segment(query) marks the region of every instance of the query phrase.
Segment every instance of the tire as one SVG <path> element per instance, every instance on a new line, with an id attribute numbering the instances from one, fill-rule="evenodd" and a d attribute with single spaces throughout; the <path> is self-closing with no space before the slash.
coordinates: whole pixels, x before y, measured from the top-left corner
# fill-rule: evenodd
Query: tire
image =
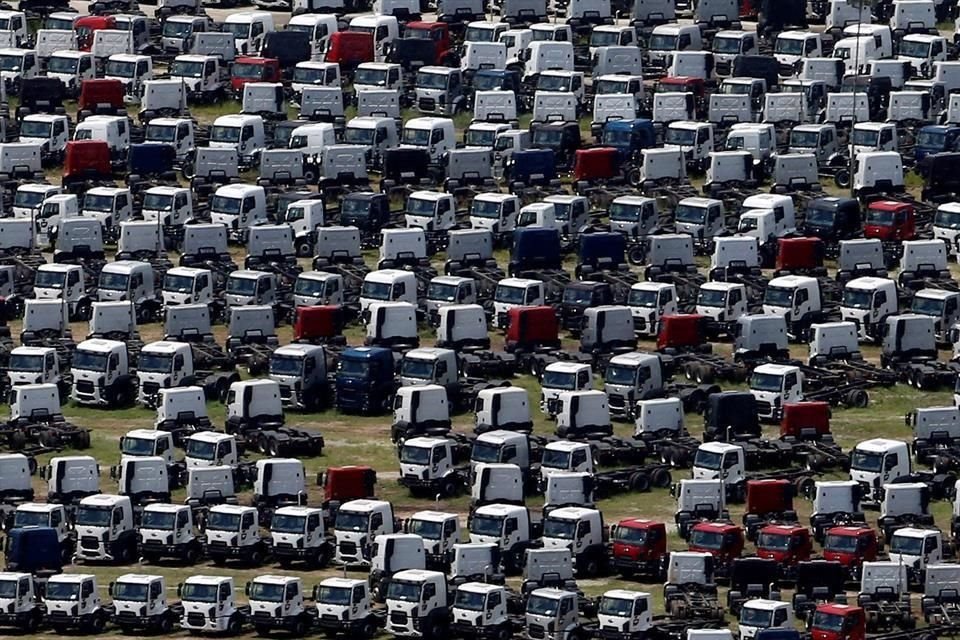
<path id="1" fill-rule="evenodd" d="M 252 551 L 250 555 L 248 564 L 253 567 L 259 567 L 263 562 L 264 558 L 264 554 L 261 550 L 257 549 Z"/>
<path id="2" fill-rule="evenodd" d="M 106 620 L 104 615 L 96 614 L 90 621 L 88 627 L 91 632 L 98 635 L 103 632 L 106 625 Z"/>
<path id="3" fill-rule="evenodd" d="M 458 492 L 458 488 L 456 484 L 452 478 L 447 478 L 441 485 L 440 492 L 443 497 L 448 498 L 452 498 L 456 496 Z"/>
<path id="4" fill-rule="evenodd" d="M 650 491 L 651 484 L 649 476 L 642 472 L 637 472 L 632 475 L 629 480 L 629 486 L 632 491 L 637 492 L 645 493 Z"/>
<path id="5" fill-rule="evenodd" d="M 135 552 L 132 547 L 128 544 L 124 544 L 119 550 L 118 559 L 119 564 L 124 565 L 130 564 L 134 560 Z"/>
<path id="6" fill-rule="evenodd" d="M 583 570 L 583 576 L 587 578 L 591 578 L 596 577 L 599 573 L 599 564 L 596 558 L 591 558 L 584 561 Z"/>
<path id="7" fill-rule="evenodd" d="M 363 624 L 361 628 L 361 637 L 369 640 L 374 637 L 377 633 L 377 626 L 372 619 L 367 619 Z"/>
<path id="8" fill-rule="evenodd" d="M 667 469 L 658 469 L 651 474 L 651 483 L 654 488 L 668 488 L 672 482 L 672 477 L 670 473 Z"/>
<path id="9" fill-rule="evenodd" d="M 231 618 L 228 625 L 228 635 L 235 636 L 240 634 L 242 630 L 242 621 L 238 615 L 234 614 Z"/>
<path id="10" fill-rule="evenodd" d="M 164 615 L 160 620 L 158 627 L 159 631 L 162 635 L 168 635 L 172 632 L 174 624 L 173 619 L 171 615 Z"/>
<path id="11" fill-rule="evenodd" d="M 297 257 L 306 258 L 312 257 L 313 250 L 309 242 L 303 241 L 298 243 L 297 243 L 295 248 Z"/>
<path id="12" fill-rule="evenodd" d="M 257 636 L 264 637 L 269 637 L 270 628 L 266 626 L 261 626 L 259 625 L 255 627 L 255 632 Z"/>

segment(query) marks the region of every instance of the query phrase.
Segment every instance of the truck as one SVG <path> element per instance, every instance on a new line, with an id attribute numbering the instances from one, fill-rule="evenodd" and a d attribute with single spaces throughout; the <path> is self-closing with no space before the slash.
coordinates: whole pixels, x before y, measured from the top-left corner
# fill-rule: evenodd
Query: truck
<path id="1" fill-rule="evenodd" d="M 294 453 L 302 455 L 321 455 L 324 445 L 324 438 L 320 433 L 284 425 L 280 384 L 273 380 L 248 380 L 231 382 L 226 395 L 226 416 L 225 431 L 229 434 L 234 434 L 245 442 L 254 443 L 263 452 L 273 456 L 279 456 Z"/>
<path id="2" fill-rule="evenodd" d="M 210 507 L 204 529 L 206 536 L 204 548 L 205 554 L 212 559 L 215 565 L 222 566 L 231 558 L 252 567 L 257 567 L 263 562 L 267 550 L 265 541 L 260 536 L 259 514 L 257 508 L 228 504 L 221 504 Z"/>
<path id="3" fill-rule="evenodd" d="M 81 630 L 88 633 L 101 633 L 109 620 L 109 609 L 101 599 L 95 574 L 63 574 L 51 576 L 47 582 L 43 600 L 45 607 L 45 622 L 54 629 L 57 634 L 62 635 L 71 630 Z"/>
<path id="4" fill-rule="evenodd" d="M 137 377 L 139 385 L 138 403 L 150 407 L 156 407 L 161 389 L 194 386 L 201 386 L 208 397 L 225 398 L 230 385 L 240 377 L 232 368 L 232 364 L 229 359 L 219 358 L 211 358 L 211 352 L 203 349 L 201 345 L 184 342 L 159 341 L 145 345 L 140 353 L 137 371 Z M 221 367 L 230 366 L 231 370 L 219 371 L 200 367 Z"/>
<path id="5" fill-rule="evenodd" d="M 312 626 L 314 619 L 306 607 L 304 589 L 301 577 L 273 575 L 258 575 L 244 586 L 250 609 L 250 621 L 258 635 L 265 636 L 275 630 L 287 631 L 301 638 Z"/>
<path id="6" fill-rule="evenodd" d="M 183 613 L 180 623 L 180 627 L 192 632 L 225 633 L 235 636 L 242 632 L 249 614 L 249 608 L 237 606 L 233 577 L 219 576 L 192 575 L 177 586 L 177 593 L 183 607 Z M 210 615 L 211 604 L 215 614 Z"/>
<path id="7" fill-rule="evenodd" d="M 106 407 L 124 407 L 133 405 L 136 398 L 136 382 L 128 362 L 128 345 L 120 341 L 98 339 L 84 340 L 78 345 L 71 363 L 71 372 L 74 382 L 71 398 L 78 404 Z"/>
<path id="8" fill-rule="evenodd" d="M 201 540 L 195 532 L 195 525 L 193 511 L 189 505 L 180 505 L 161 503 L 145 505 L 140 515 L 140 522 L 138 530 L 138 555 L 148 563 L 157 564 L 162 558 L 182 559 L 190 566 L 202 556 L 202 547 Z"/>
<path id="9" fill-rule="evenodd" d="M 108 585 L 108 592 L 113 602 L 113 610 L 109 619 L 125 634 L 132 634 L 141 631 L 161 633 L 171 633 L 182 616 L 182 608 L 179 603 L 168 603 L 166 581 L 163 576 L 134 573 L 122 574 Z"/>
<path id="10" fill-rule="evenodd" d="M 76 561 L 106 561 L 123 565 L 130 564 L 136 556 L 137 541 L 132 502 L 129 496 L 101 494 L 85 497 L 79 502 L 75 518 L 75 527 L 78 543 L 75 557 Z"/>

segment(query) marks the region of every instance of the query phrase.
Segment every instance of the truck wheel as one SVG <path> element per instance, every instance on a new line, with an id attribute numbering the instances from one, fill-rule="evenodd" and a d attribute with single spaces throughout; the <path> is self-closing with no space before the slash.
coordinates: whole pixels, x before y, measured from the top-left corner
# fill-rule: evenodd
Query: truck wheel
<path id="1" fill-rule="evenodd" d="M 251 552 L 249 559 L 249 564 L 254 567 L 258 567 L 262 564 L 264 557 L 263 551 L 256 549 Z"/>
<path id="2" fill-rule="evenodd" d="M 88 627 L 90 632 L 97 634 L 102 633 L 104 629 L 106 624 L 106 620 L 104 615 L 98 613 L 93 616 L 89 623 Z"/>
<path id="3" fill-rule="evenodd" d="M 198 561 L 201 554 L 198 545 L 192 544 L 188 546 L 186 553 L 186 560 L 188 565 L 194 565 Z"/>
<path id="4" fill-rule="evenodd" d="M 862 389 L 854 389 L 849 392 L 846 399 L 846 405 L 857 408 L 866 408 L 869 403 L 869 397 L 867 392 Z"/>
<path id="5" fill-rule="evenodd" d="M 657 488 L 666 488 L 670 486 L 672 482 L 672 477 L 669 471 L 663 468 L 655 470 L 651 476 L 651 484 Z"/>
<path id="6" fill-rule="evenodd" d="M 644 472 L 637 472 L 632 475 L 629 480 L 629 486 L 632 491 L 645 493 L 650 491 L 650 479 Z"/>
<path id="7" fill-rule="evenodd" d="M 242 621 L 238 615 L 234 614 L 230 619 L 228 626 L 228 634 L 233 636 L 241 634 L 242 629 Z"/>
<path id="8" fill-rule="evenodd" d="M 130 544 L 123 544 L 118 550 L 118 563 L 122 565 L 130 564 L 133 560 L 134 552 Z"/>
<path id="9" fill-rule="evenodd" d="M 171 615 L 167 614 L 162 616 L 158 624 L 158 629 L 162 635 L 167 635 L 171 633 L 173 629 L 173 619 Z"/>
<path id="10" fill-rule="evenodd" d="M 458 492 L 458 487 L 456 483 L 453 479 L 447 478 L 441 485 L 440 492 L 442 496 L 448 498 L 452 498 L 456 496 Z"/>
<path id="11" fill-rule="evenodd" d="M 30 615 L 25 622 L 23 629 L 27 634 L 34 634 L 38 630 L 41 621 L 41 617 L 38 610 L 34 610 L 34 615 Z"/>
<path id="12" fill-rule="evenodd" d="M 599 573 L 599 564 L 596 558 L 592 557 L 584 561 L 582 575 L 587 578 L 591 578 L 596 577 Z"/>
<path id="13" fill-rule="evenodd" d="M 293 631 L 293 636 L 297 638 L 302 638 L 306 633 L 308 629 L 307 623 L 301 616 L 297 621 L 294 626 Z"/>
<path id="14" fill-rule="evenodd" d="M 368 639 L 373 638 L 377 632 L 377 626 L 372 619 L 367 619 L 363 624 L 361 628 L 361 637 Z"/>
<path id="15" fill-rule="evenodd" d="M 270 632 L 270 627 L 258 625 L 255 629 L 256 636 L 264 637 L 268 637 Z"/>
<path id="16" fill-rule="evenodd" d="M 221 567 L 225 565 L 226 563 L 226 558 L 221 556 L 215 556 L 211 558 L 213 562 L 216 566 Z"/>

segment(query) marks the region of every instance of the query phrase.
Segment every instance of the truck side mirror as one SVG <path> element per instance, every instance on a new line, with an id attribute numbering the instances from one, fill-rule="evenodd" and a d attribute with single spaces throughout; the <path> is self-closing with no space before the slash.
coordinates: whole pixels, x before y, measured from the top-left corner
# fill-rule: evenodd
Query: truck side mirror
<path id="1" fill-rule="evenodd" d="M 310 599 L 317 602 L 319 593 L 320 585 L 314 585 L 311 592 Z"/>
<path id="2" fill-rule="evenodd" d="M 115 584 L 114 582 L 110 582 L 108 586 L 108 592 L 111 597 L 114 597 L 115 593 Z"/>
<path id="3" fill-rule="evenodd" d="M 182 597 L 183 585 L 183 583 L 178 583 L 177 588 L 177 597 L 180 598 Z"/>
<path id="4" fill-rule="evenodd" d="M 244 589 L 245 595 L 249 597 L 251 590 L 251 583 L 247 582 Z"/>

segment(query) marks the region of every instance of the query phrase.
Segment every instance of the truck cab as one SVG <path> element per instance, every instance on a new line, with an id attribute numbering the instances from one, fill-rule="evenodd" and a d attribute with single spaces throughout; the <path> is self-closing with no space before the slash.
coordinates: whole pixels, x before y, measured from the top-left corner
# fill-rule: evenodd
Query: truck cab
<path id="1" fill-rule="evenodd" d="M 745 601 L 740 609 L 738 629 L 741 638 L 750 639 L 756 638 L 760 631 L 766 629 L 793 629 L 795 624 L 793 608 L 789 602 L 759 598 Z"/>
<path id="2" fill-rule="evenodd" d="M 401 141 L 401 146 L 421 148 L 427 150 L 432 162 L 440 162 L 447 152 L 456 146 L 457 138 L 453 121 L 447 118 L 425 116 L 410 119 L 404 123 Z"/>
<path id="3" fill-rule="evenodd" d="M 799 367 L 787 365 L 771 364 L 764 364 L 754 368 L 749 381 L 749 389 L 756 399 L 758 414 L 761 418 L 776 421 L 780 420 L 783 404 L 798 402 L 803 399 L 803 375 Z"/>
<path id="4" fill-rule="evenodd" d="M 336 562 L 347 565 L 370 566 L 372 544 L 377 535 L 396 533 L 392 507 L 389 502 L 376 500 L 360 499 L 346 502 L 342 504 L 336 515 L 334 530 L 336 549 Z"/>
<path id="5" fill-rule="evenodd" d="M 592 368 L 587 364 L 560 362 L 548 364 L 544 369 L 540 378 L 542 390 L 540 404 L 541 411 L 551 417 L 556 416 L 561 407 L 560 400 L 560 395 L 567 391 L 591 390 L 593 386 Z"/>
<path id="6" fill-rule="evenodd" d="M 882 438 L 875 438 L 861 442 L 855 446 L 851 454 L 850 478 L 860 484 L 864 501 L 878 501 L 882 493 L 882 486 L 911 473 L 911 460 L 907 444 L 901 441 Z"/>
<path id="7" fill-rule="evenodd" d="M 80 501 L 75 518 L 75 526 L 78 543 L 76 554 L 80 560 L 113 562 L 123 565 L 133 561 L 136 550 L 136 529 L 133 522 L 133 511 L 131 499 L 127 496 L 100 494 L 86 497 Z"/>
<path id="8" fill-rule="evenodd" d="M 183 612 L 180 624 L 182 628 L 195 632 L 222 633 L 230 629 L 235 633 L 239 633 L 243 625 L 243 617 L 237 606 L 233 577 L 192 575 L 176 588 L 183 607 Z M 208 616 L 211 605 L 215 607 L 217 615 Z"/>

